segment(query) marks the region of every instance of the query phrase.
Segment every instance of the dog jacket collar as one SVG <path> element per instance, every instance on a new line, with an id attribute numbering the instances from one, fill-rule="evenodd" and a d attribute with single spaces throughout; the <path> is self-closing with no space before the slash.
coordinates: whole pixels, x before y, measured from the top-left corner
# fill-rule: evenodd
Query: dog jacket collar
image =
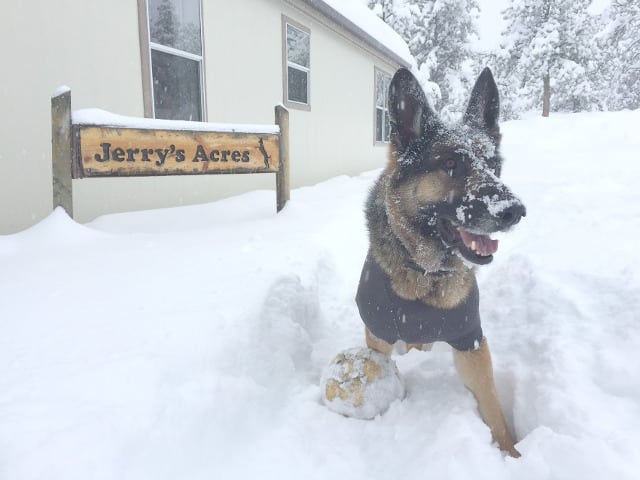
<path id="1" fill-rule="evenodd" d="M 414 270 L 422 275 L 426 275 L 427 271 L 422 267 L 412 260 L 409 260 L 404 263 L 404 267 Z M 429 274 L 431 276 L 441 276 L 450 275 L 452 272 L 449 270 L 439 270 L 435 271 L 430 271 Z"/>
<path id="2" fill-rule="evenodd" d="M 428 305 L 418 300 L 405 300 L 398 296 L 391 287 L 391 280 L 369 254 L 363 267 L 356 297 L 356 301 L 361 318 L 371 333 L 376 337 L 392 345 L 400 340 L 409 343 L 423 344 L 438 341 L 445 341 L 458 350 L 474 350 L 483 338 L 479 312 L 479 294 L 475 281 L 467 299 L 463 303 L 452 309 L 442 309 Z"/>

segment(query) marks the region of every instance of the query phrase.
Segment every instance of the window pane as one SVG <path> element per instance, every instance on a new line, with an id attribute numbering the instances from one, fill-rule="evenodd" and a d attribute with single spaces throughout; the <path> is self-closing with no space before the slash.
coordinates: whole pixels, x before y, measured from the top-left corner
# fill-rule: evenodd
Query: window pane
<path id="1" fill-rule="evenodd" d="M 199 0 L 148 0 L 149 10 L 149 21 L 151 42 L 174 48 L 198 55 L 202 55 L 201 36 L 200 7 Z"/>
<path id="2" fill-rule="evenodd" d="M 309 34 L 298 29 L 288 24 L 286 25 L 287 31 L 287 57 L 288 61 L 292 62 L 305 67 L 309 68 L 310 64 L 310 38 Z"/>
<path id="3" fill-rule="evenodd" d="M 288 100 L 308 104 L 308 73 L 290 66 L 288 68 Z"/>
<path id="4" fill-rule="evenodd" d="M 375 83 L 374 87 L 375 91 L 375 109 L 376 113 L 375 124 L 375 140 L 379 142 L 389 142 L 390 138 L 390 121 L 388 109 L 388 93 L 391 77 L 382 71 L 376 69 L 374 79 Z"/>
<path id="5" fill-rule="evenodd" d="M 155 118 L 168 119 L 202 121 L 201 100 L 200 69 L 200 62 L 157 51 L 151 50 L 152 65 Z"/>
<path id="6" fill-rule="evenodd" d="M 376 108 L 376 141 L 383 141 L 383 111 L 382 109 Z"/>
<path id="7" fill-rule="evenodd" d="M 389 143 L 390 139 L 390 119 L 388 110 L 385 110 L 384 115 L 384 141 Z"/>
<path id="8" fill-rule="evenodd" d="M 379 70 L 376 74 L 376 83 L 375 87 L 376 91 L 376 106 L 380 107 L 384 107 L 386 103 L 386 99 L 387 93 L 386 84 L 384 76 Z"/>

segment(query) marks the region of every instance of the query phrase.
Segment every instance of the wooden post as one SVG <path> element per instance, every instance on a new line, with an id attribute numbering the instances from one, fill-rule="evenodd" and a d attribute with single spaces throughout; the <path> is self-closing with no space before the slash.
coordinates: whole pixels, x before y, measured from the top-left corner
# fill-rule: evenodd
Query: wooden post
<path id="1" fill-rule="evenodd" d="M 550 111 L 550 101 L 551 93 L 550 80 L 550 76 L 548 72 L 543 78 L 543 110 L 542 117 L 549 117 Z"/>
<path id="2" fill-rule="evenodd" d="M 282 105 L 275 106 L 275 122 L 280 128 L 280 165 L 276 177 L 277 212 L 280 212 L 290 198 L 290 187 L 289 174 L 290 162 L 289 139 L 289 111 Z"/>
<path id="3" fill-rule="evenodd" d="M 53 188 L 53 209 L 62 206 L 70 217 L 73 217 L 72 152 L 72 128 L 71 91 L 67 89 L 54 95 L 51 99 L 52 139 L 52 166 Z"/>

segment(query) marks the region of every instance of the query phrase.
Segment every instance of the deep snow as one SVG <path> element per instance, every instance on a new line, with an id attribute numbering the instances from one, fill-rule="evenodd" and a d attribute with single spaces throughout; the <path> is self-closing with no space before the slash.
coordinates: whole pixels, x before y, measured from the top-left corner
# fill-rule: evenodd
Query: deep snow
<path id="1" fill-rule="evenodd" d="M 510 122 L 503 125 L 504 179 L 527 205 L 527 216 L 513 232 L 503 236 L 493 264 L 479 269 L 482 324 L 491 345 L 499 393 L 523 455 L 519 460 L 502 457 L 477 413 L 474 400 L 457 379 L 447 345 L 396 358 L 407 387 L 407 397 L 371 421 L 349 419 L 333 413 L 320 403 L 319 382 L 322 370 L 340 350 L 363 345 L 362 327 L 353 299 L 367 243 L 361 206 L 377 172 L 333 179 L 316 186 L 294 190 L 288 206 L 276 216 L 273 192 L 260 191 L 206 205 L 104 216 L 87 225 L 76 224 L 59 209 L 35 227 L 0 239 L 0 479 L 310 479 L 345 478 L 351 479 L 636 479 L 640 470 L 640 318 L 639 231 L 640 111 L 565 115 Z"/>

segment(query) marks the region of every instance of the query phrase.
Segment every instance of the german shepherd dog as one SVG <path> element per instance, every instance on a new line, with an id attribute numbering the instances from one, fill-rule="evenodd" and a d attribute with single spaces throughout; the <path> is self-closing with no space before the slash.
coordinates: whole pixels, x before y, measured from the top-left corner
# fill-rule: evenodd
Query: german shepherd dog
<path id="1" fill-rule="evenodd" d="M 370 240 L 369 250 L 363 269 L 356 299 L 361 316 L 366 326 L 366 340 L 369 348 L 390 355 L 395 344 L 426 350 L 433 341 L 445 341 L 453 347 L 455 365 L 464 384 L 475 396 L 482 419 L 488 425 L 499 448 L 514 457 L 519 457 L 496 395 L 489 347 L 480 325 L 478 289 L 473 267 L 490 263 L 498 248 L 498 241 L 490 238 L 491 233 L 511 229 L 525 214 L 525 207 L 500 179 L 502 160 L 498 151 L 501 137 L 498 124 L 499 96 L 491 71 L 486 67 L 477 79 L 461 124 L 455 127 L 445 126 L 430 107 L 419 83 L 408 70 L 402 69 L 395 74 L 389 89 L 389 111 L 391 123 L 391 140 L 388 164 L 370 192 L 365 211 Z"/>

